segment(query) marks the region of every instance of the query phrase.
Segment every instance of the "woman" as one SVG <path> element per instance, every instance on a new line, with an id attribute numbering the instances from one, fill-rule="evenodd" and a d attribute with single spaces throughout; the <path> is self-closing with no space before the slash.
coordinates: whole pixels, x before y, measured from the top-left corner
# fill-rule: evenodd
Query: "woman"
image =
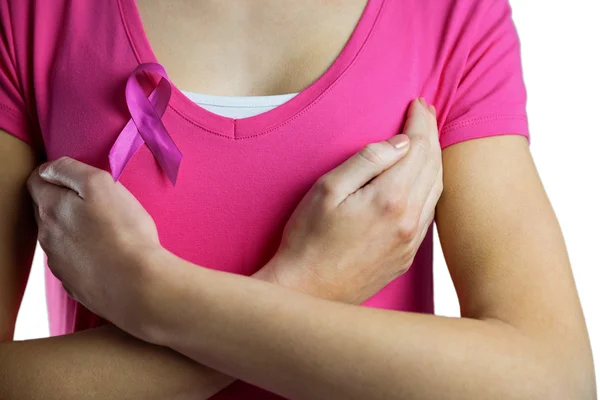
<path id="1" fill-rule="evenodd" d="M 1 297 L 0 387 L 5 399 L 207 399 L 351 399 L 488 399 L 595 399 L 594 372 L 586 329 L 560 230 L 530 157 L 518 39 L 506 0 L 355 0 L 343 2 L 215 1 L 3 1 L 0 93 L 2 170 Z M 48 261 L 47 290 L 53 338 L 10 343 L 36 237 L 35 219 Z M 431 227 L 434 211 L 441 243 L 460 300 L 462 319 L 432 316 Z M 288 93 L 268 99 L 270 106 L 246 115 L 232 114 L 236 98 L 243 107 L 258 107 L 254 98 Z M 158 60 L 168 71 L 172 86 L 155 74 Z M 131 95 L 141 88 L 149 100 Z M 50 161 L 37 169 L 38 159 Z"/>

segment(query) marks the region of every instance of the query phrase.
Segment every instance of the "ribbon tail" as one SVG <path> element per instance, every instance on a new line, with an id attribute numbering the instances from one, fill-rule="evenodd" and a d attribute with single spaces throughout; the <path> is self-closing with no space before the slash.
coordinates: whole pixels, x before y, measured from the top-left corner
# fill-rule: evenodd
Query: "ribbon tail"
<path id="1" fill-rule="evenodd" d="M 138 131 L 136 125 L 131 119 L 120 134 L 110 150 L 109 157 L 109 163 L 111 170 L 111 174 L 115 182 L 120 178 L 127 164 L 143 144 L 144 142 Z"/>
<path id="2" fill-rule="evenodd" d="M 174 144 L 171 139 L 173 145 L 159 146 L 154 147 L 148 146 L 152 149 L 156 149 L 153 153 L 160 165 L 170 181 L 175 186 L 181 162 L 183 156 L 179 149 Z"/>

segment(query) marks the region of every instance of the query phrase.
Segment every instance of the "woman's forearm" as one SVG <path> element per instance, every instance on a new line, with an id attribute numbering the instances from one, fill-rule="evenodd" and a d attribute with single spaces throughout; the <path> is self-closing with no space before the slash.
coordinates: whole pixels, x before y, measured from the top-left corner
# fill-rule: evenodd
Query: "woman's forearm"
<path id="1" fill-rule="evenodd" d="M 71 334 L 41 339 L 0 343 L 0 400 L 54 400 L 137 399 L 201 400 L 210 398 L 237 380 L 232 377 L 205 366 L 169 348 L 148 343 L 132 336 L 113 325 L 108 325 Z M 254 274 L 255 279 L 269 281 L 274 278 L 263 269 Z M 303 288 L 306 292 L 311 288 Z"/>
<path id="2" fill-rule="evenodd" d="M 194 361 L 169 348 L 148 343 L 134 337 L 113 325 L 100 327 L 62 336 L 32 340 L 0 343 L 0 400 L 59 400 L 128 399 L 132 398 L 182 400 L 207 400 L 237 380 Z M 267 281 L 273 277 L 261 270 L 253 277 Z"/>
<path id="3" fill-rule="evenodd" d="M 504 399 L 563 399 L 568 392 L 567 379 L 557 372 L 555 354 L 546 344 L 539 343 L 509 325 L 496 321 L 450 318 L 366 308 L 327 301 L 288 290 L 269 283 L 194 266 L 166 253 L 163 259 L 156 261 L 160 277 L 140 306 L 147 319 L 136 335 L 145 336 L 147 340 L 168 346 L 208 366 L 291 399 L 431 399 L 463 399 L 467 398 Z"/>
<path id="4" fill-rule="evenodd" d="M 231 383 L 233 379 L 201 365 L 170 349 L 141 341 L 113 326 L 104 326 L 68 335 L 34 340 L 0 343 L 0 398 L 4 400 L 48 400 L 143 399 L 196 400 L 207 399 Z"/>

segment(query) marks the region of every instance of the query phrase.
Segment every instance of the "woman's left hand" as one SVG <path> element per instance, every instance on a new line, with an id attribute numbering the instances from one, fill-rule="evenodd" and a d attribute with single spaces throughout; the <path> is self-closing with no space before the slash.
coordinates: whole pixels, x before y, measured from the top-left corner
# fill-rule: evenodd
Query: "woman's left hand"
<path id="1" fill-rule="evenodd" d="M 71 296 L 92 311 L 123 328 L 136 321 L 131 320 L 136 314 L 127 312 L 132 293 L 140 292 L 144 285 L 146 275 L 142 257 L 161 249 L 155 224 L 152 218 L 132 194 L 106 172 L 70 158 L 64 157 L 48 163 L 33 171 L 28 180 L 27 187 L 33 199 L 39 232 L 38 239 L 48 258 L 49 267 Z"/>

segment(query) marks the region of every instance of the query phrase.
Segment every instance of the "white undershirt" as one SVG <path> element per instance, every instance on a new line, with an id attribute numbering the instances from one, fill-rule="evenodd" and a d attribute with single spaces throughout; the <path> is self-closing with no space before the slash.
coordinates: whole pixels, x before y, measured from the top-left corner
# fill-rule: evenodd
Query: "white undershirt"
<path id="1" fill-rule="evenodd" d="M 199 106 L 213 113 L 226 117 L 239 119 L 240 118 L 245 118 L 257 115 L 273 109 L 288 101 L 297 95 L 297 93 L 279 95 L 263 96 L 216 96 L 192 92 L 182 91 L 187 97 Z"/>

